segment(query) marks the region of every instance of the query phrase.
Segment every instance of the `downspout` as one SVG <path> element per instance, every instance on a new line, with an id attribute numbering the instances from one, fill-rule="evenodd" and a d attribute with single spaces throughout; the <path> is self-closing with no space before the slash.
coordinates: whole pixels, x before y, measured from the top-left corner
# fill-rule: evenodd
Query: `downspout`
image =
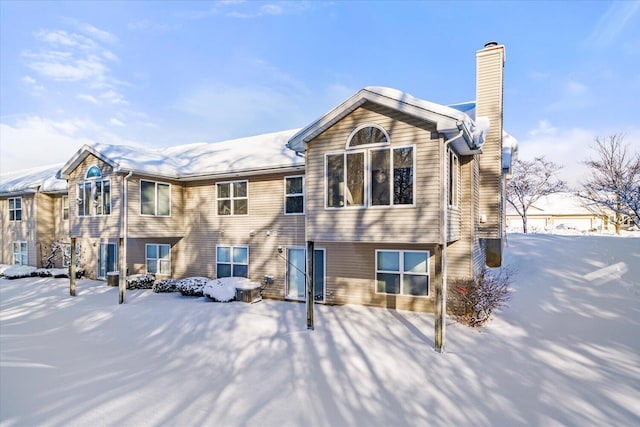
<path id="1" fill-rule="evenodd" d="M 123 242 L 122 259 L 123 257 L 121 276 L 119 283 L 119 304 L 125 303 L 126 285 L 127 263 L 127 246 L 128 224 L 128 180 L 132 175 L 134 171 L 130 171 L 123 179 L 123 204 L 122 225 L 123 235 L 122 233 Z"/>
<path id="2" fill-rule="evenodd" d="M 435 346 L 436 351 L 443 353 L 445 345 L 446 313 L 447 308 L 446 304 L 447 300 L 447 254 L 448 232 L 448 198 L 449 186 L 448 174 L 444 172 L 448 167 L 448 148 L 452 142 L 464 136 L 464 131 L 460 130 L 459 134 L 445 142 L 443 149 L 443 165 L 447 165 L 443 168 L 442 179 L 442 204 L 443 226 L 441 231 L 442 251 L 441 255 L 442 259 L 442 288 L 440 294 L 441 302 L 441 309 L 436 311 L 437 318 L 435 320 L 436 329 Z"/>

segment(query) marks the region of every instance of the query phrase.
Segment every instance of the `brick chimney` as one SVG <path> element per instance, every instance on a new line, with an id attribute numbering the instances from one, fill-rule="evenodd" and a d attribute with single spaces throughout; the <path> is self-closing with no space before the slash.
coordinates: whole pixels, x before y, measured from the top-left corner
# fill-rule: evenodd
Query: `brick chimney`
<path id="1" fill-rule="evenodd" d="M 483 49 L 476 52 L 476 117 L 489 117 L 490 127 L 487 133 L 479 160 L 480 187 L 478 229 L 480 238 L 484 240 L 487 265 L 492 267 L 501 265 L 504 209 L 504 179 L 502 175 L 502 143 L 503 121 L 503 88 L 505 53 L 505 47 L 494 41 L 485 44 Z"/>

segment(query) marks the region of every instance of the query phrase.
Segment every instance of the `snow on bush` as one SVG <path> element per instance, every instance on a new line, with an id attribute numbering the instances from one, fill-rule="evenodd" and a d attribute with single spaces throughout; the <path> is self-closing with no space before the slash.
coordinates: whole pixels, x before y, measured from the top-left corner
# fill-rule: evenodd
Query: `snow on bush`
<path id="1" fill-rule="evenodd" d="M 35 267 L 23 265 L 12 265 L 5 269 L 3 273 L 5 278 L 10 279 L 14 279 L 28 277 L 35 275 L 36 269 Z"/>
<path id="2" fill-rule="evenodd" d="M 68 268 L 40 268 L 35 271 L 35 275 L 42 277 L 67 278 L 69 277 Z"/>
<path id="3" fill-rule="evenodd" d="M 155 281 L 155 277 L 151 274 L 136 274 L 132 275 L 128 275 L 126 279 L 126 283 L 127 289 L 152 289 L 153 285 Z"/>
<path id="4" fill-rule="evenodd" d="M 213 300 L 219 302 L 228 302 L 233 300 L 236 294 L 235 279 L 237 278 L 221 278 L 217 279 L 209 280 L 203 289 L 203 294 Z"/>
<path id="5" fill-rule="evenodd" d="M 178 281 L 177 288 L 183 296 L 203 296 L 203 289 L 210 279 L 203 277 L 192 277 L 188 278 L 185 278 Z"/>
<path id="6" fill-rule="evenodd" d="M 153 283 L 152 290 L 154 293 L 177 292 L 178 290 L 177 286 L 179 281 L 176 279 L 164 279 L 160 280 L 157 280 Z"/>

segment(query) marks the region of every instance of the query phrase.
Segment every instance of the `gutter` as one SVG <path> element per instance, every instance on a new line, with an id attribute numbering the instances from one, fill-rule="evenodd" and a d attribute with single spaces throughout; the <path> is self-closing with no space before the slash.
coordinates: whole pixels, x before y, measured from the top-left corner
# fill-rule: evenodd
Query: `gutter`
<path id="1" fill-rule="evenodd" d="M 127 246 L 128 224 L 128 180 L 132 175 L 134 171 L 130 171 L 123 179 L 123 198 L 122 211 L 123 249 L 121 269 L 121 275 L 119 283 L 119 304 L 125 303 L 126 287 L 127 259 Z"/>
<path id="2" fill-rule="evenodd" d="M 445 173 L 446 167 L 442 167 L 442 184 L 441 186 L 442 190 L 441 199 L 442 206 L 443 224 L 441 232 L 442 252 L 442 278 L 441 303 L 442 311 L 440 314 L 442 319 L 436 319 L 437 326 L 439 320 L 441 330 L 436 326 L 436 351 L 443 353 L 445 345 L 446 313 L 447 291 L 447 255 L 448 233 L 448 175 Z M 461 129 L 457 135 L 446 141 L 443 147 L 443 165 L 448 165 L 448 147 L 456 140 L 463 137 L 464 131 Z M 437 337 L 439 333 L 441 336 Z M 440 346 L 437 345 L 439 341 Z"/>

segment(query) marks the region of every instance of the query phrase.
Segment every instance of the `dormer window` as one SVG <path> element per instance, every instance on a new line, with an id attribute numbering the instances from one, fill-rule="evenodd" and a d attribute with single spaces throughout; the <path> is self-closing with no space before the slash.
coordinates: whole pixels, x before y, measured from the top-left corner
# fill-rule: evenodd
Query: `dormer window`
<path id="1" fill-rule="evenodd" d="M 85 179 L 95 179 L 103 177 L 101 171 L 99 167 L 95 165 L 92 165 L 87 171 Z"/>
<path id="2" fill-rule="evenodd" d="M 360 148 L 367 146 L 380 145 L 388 145 L 390 140 L 389 136 L 383 128 L 377 125 L 372 124 L 368 124 L 356 128 L 351 133 L 347 141 L 347 149 Z"/>

